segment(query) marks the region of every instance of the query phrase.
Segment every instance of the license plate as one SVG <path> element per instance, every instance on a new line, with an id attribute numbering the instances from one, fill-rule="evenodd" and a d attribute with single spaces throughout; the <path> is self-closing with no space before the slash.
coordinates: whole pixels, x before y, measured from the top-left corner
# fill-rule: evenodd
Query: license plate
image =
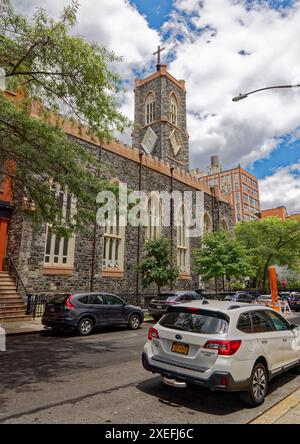
<path id="1" fill-rule="evenodd" d="M 50 307 L 49 310 L 51 312 L 55 312 L 55 307 Z"/>
<path id="2" fill-rule="evenodd" d="M 157 309 L 161 309 L 163 307 L 161 305 L 157 305 L 156 307 Z"/>
<path id="3" fill-rule="evenodd" d="M 188 345 L 175 342 L 173 342 L 171 350 L 173 352 L 187 355 L 189 350 L 189 346 Z"/>

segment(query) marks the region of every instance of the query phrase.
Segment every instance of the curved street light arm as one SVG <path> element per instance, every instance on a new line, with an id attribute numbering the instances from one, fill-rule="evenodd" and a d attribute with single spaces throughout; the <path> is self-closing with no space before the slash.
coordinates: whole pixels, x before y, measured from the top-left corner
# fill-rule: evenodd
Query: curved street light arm
<path id="1" fill-rule="evenodd" d="M 300 84 L 295 84 L 297 85 L 283 85 L 267 87 L 262 88 L 243 94 L 239 94 L 239 96 L 233 98 L 232 101 L 236 102 L 237 101 L 241 100 L 248 97 L 248 95 L 261 91 L 273 89 L 291 88 L 295 88 L 300 87 Z"/>

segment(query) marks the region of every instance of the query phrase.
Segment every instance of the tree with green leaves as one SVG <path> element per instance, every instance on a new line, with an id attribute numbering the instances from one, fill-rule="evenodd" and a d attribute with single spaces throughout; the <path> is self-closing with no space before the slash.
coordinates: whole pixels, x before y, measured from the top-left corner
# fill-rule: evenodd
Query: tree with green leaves
<path id="1" fill-rule="evenodd" d="M 16 13 L 13 8 L 10 0 L 0 0 L 0 66 L 5 72 L 6 90 L 15 91 L 19 89 L 24 93 L 24 101 L 13 102 L 4 91 L 0 91 L 0 173 L 12 176 L 14 192 L 19 192 L 35 204 L 34 216 L 36 220 L 51 223 L 58 229 L 77 229 L 95 218 L 96 196 L 99 191 L 110 187 L 96 155 L 75 140 L 68 137 L 55 122 L 49 123 L 51 116 L 61 114 L 79 128 L 83 126 L 94 136 L 105 142 L 111 140 L 115 131 L 122 132 L 129 122 L 118 110 L 117 95 L 121 87 L 121 79 L 107 66 L 121 59 L 105 48 L 95 43 L 89 43 L 82 37 L 71 32 L 76 24 L 78 3 L 74 0 L 63 11 L 59 19 L 52 19 L 44 9 L 39 9 L 30 20 Z M 49 178 L 73 195 L 77 203 L 77 211 L 72 226 L 67 227 L 64 221 L 59 218 L 60 206 L 58 196 L 49 185 Z M 39 118 L 31 116 L 29 110 L 33 103 L 41 104 Z M 3 171 L 2 165 L 6 165 L 8 159 L 14 161 L 16 168 Z"/>
<path id="2" fill-rule="evenodd" d="M 258 221 L 244 222 L 236 225 L 235 230 L 236 239 L 244 246 L 251 261 L 252 266 L 255 271 L 253 279 L 252 286 L 256 288 L 261 287 L 265 292 L 269 277 L 267 268 L 271 265 L 287 265 L 291 270 L 298 271 L 300 262 L 300 223 L 294 220 L 282 220 L 276 217 L 263 219 Z"/>
<path id="3" fill-rule="evenodd" d="M 162 238 L 157 238 L 146 242 L 144 255 L 138 267 L 141 274 L 143 288 L 147 288 L 153 283 L 157 284 L 158 294 L 160 291 L 161 287 L 167 285 L 170 280 L 175 281 L 179 275 L 179 268 L 171 263 L 171 259 L 169 253 L 169 240 Z"/>
<path id="4" fill-rule="evenodd" d="M 228 281 L 232 278 L 240 279 L 245 277 L 251 275 L 252 271 L 248 258 L 246 250 L 242 244 L 235 239 L 230 237 L 228 232 L 222 230 L 211 233 L 206 233 L 201 240 L 201 246 L 193 251 L 194 266 L 196 271 L 205 283 L 214 278 L 216 279 L 225 277 Z"/>

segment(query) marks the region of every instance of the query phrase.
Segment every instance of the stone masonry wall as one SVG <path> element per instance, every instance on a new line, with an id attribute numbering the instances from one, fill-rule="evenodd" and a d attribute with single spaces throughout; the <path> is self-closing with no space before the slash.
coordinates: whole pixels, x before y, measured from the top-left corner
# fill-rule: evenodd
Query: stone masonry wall
<path id="1" fill-rule="evenodd" d="M 12 218 L 8 246 L 8 251 L 13 257 L 29 292 L 36 294 L 54 292 L 89 290 L 90 286 L 94 226 L 85 227 L 84 231 L 76 235 L 74 267 L 74 273 L 70 276 L 56 276 L 43 274 L 46 226 L 34 227 L 31 221 L 30 214 L 21 210 L 21 206 L 17 204 Z M 111 292 L 121 295 L 131 302 L 135 302 L 136 289 L 137 236 L 138 228 L 129 226 L 126 229 L 125 247 L 124 274 L 123 278 L 101 276 L 101 271 L 103 247 L 103 233 L 102 228 L 97 227 L 94 290 Z M 122 182 L 126 182 L 131 190 L 138 190 L 139 176 L 139 164 L 101 148 L 101 162 L 109 166 L 112 170 L 112 177 L 117 178 Z M 233 227 L 232 209 L 224 202 L 219 202 L 204 192 L 204 209 L 215 222 L 216 229 L 224 220 L 231 231 Z M 171 191 L 171 178 L 142 165 L 142 190 L 148 193 L 153 190 L 162 191 Z M 174 289 L 198 289 L 198 277 L 192 272 L 191 279 L 179 280 L 174 284 Z M 195 194 L 195 190 L 174 179 L 173 188 L 181 192 L 189 190 Z M 176 227 L 174 227 L 172 251 L 174 263 L 176 263 Z M 140 248 L 140 256 L 141 258 L 145 239 L 145 230 L 141 227 Z M 156 293 L 155 285 L 145 290 L 139 286 L 138 292 L 143 294 Z M 190 238 L 190 251 L 199 246 L 199 238 Z M 163 227 L 161 234 L 170 240 L 171 236 L 170 227 Z M 89 145 L 89 148 L 98 153 L 99 148 Z"/>

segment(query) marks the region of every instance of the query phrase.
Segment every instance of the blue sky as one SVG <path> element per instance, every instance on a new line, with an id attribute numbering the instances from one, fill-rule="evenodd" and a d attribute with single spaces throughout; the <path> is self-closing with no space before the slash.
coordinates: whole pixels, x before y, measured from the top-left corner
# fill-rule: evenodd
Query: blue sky
<path id="1" fill-rule="evenodd" d="M 292 141 L 292 136 L 288 133 L 283 132 L 279 134 L 276 132 L 275 141 L 277 137 L 278 142 L 277 146 L 273 149 L 271 153 L 264 158 L 251 162 L 247 165 L 247 169 L 257 177 L 263 179 L 275 173 L 282 168 L 287 167 L 298 163 L 300 156 L 300 139 Z M 163 25 L 170 19 L 170 15 L 175 9 L 173 0 L 131 0 L 141 14 L 145 16 L 150 26 L 161 33 Z M 273 9 L 282 11 L 282 13 L 287 12 L 293 7 L 295 2 L 292 0 L 267 0 L 257 1 L 249 0 L 247 2 L 250 8 L 255 4 L 262 7 L 268 6 Z M 270 86 L 266 84 L 259 84 L 257 87 Z M 272 94 L 279 94 L 282 92 L 278 90 Z M 300 88 L 299 90 L 299 110 L 300 108 Z M 239 53 L 244 54 L 244 48 Z M 263 96 L 259 96 L 261 100 L 264 100 Z M 249 88 L 252 89 L 252 86 L 249 82 Z M 300 117 L 299 124 L 300 126 Z M 299 208 L 300 211 L 300 203 Z"/>

